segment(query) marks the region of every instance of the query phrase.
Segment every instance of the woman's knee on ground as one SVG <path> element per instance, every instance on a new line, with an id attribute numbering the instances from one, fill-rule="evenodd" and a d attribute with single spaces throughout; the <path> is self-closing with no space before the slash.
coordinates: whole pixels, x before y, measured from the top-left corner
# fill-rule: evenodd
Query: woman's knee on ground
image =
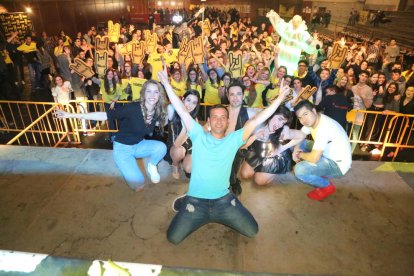
<path id="1" fill-rule="evenodd" d="M 241 178 L 246 179 L 252 178 L 254 176 L 255 172 L 247 163 L 243 163 L 240 170 L 239 174 Z"/>
<path id="2" fill-rule="evenodd" d="M 263 186 L 270 184 L 273 180 L 273 177 L 270 176 L 266 174 L 262 174 L 256 173 L 254 175 L 254 181 L 256 185 Z"/>

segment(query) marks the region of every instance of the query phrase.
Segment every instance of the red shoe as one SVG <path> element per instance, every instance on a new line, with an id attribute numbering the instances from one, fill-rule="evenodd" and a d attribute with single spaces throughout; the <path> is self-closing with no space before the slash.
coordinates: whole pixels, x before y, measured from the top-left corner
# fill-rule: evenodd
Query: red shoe
<path id="1" fill-rule="evenodd" d="M 322 200 L 335 192 L 335 186 L 330 181 L 330 183 L 327 187 L 321 188 L 317 188 L 314 190 L 308 193 L 307 196 L 311 199 L 320 201 L 321 200 Z"/>

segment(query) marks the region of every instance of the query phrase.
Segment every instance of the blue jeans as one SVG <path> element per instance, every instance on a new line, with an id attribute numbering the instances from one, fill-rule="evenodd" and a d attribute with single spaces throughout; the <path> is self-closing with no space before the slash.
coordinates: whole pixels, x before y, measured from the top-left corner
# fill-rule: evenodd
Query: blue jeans
<path id="1" fill-rule="evenodd" d="M 40 64 L 36 62 L 32 63 L 29 63 L 28 66 L 30 79 L 32 87 L 32 90 L 34 90 L 34 88 L 37 88 L 41 86 L 41 79 Z"/>
<path id="2" fill-rule="evenodd" d="M 342 172 L 336 163 L 332 160 L 322 156 L 319 161 L 315 164 L 307 161 L 302 161 L 296 164 L 294 168 L 294 174 L 299 180 L 303 182 L 320 188 L 326 187 L 330 184 L 328 178 L 337 178 L 343 176 Z M 310 152 L 313 145 L 313 141 L 305 140 L 300 146 L 301 150 L 305 152 Z"/>
<path id="3" fill-rule="evenodd" d="M 166 155 L 167 149 L 165 144 L 159 141 L 153 140 L 143 140 L 137 144 L 131 145 L 126 145 L 118 142 L 114 142 L 113 147 L 113 154 L 114 160 L 116 164 L 120 170 L 128 185 L 131 189 L 135 190 L 140 187 L 144 185 L 145 178 L 140 170 L 138 165 L 136 161 L 137 158 L 148 158 L 148 161 L 150 164 L 157 165 L 162 158 Z"/>
<path id="4" fill-rule="evenodd" d="M 258 224 L 252 215 L 231 192 L 229 194 L 217 199 L 205 199 L 188 196 L 187 195 L 184 201 L 170 225 L 167 232 L 167 238 L 172 244 L 177 244 L 184 240 L 190 234 L 202 226 L 211 222 L 222 224 L 231 228 L 248 237 L 252 237 L 256 235 L 258 231 Z"/>

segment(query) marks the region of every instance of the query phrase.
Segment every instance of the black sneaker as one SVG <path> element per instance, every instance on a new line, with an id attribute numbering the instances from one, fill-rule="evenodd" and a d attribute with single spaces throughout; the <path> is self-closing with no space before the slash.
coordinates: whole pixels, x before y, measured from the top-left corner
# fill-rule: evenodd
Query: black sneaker
<path id="1" fill-rule="evenodd" d="M 186 194 L 184 194 L 180 196 L 175 199 L 172 204 L 172 208 L 174 212 L 178 212 L 183 204 L 184 204 L 186 196 Z"/>

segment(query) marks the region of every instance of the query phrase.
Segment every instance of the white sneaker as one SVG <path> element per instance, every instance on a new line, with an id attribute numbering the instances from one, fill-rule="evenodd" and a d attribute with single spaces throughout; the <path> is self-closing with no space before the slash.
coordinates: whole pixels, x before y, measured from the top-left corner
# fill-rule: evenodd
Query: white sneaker
<path id="1" fill-rule="evenodd" d="M 21 82 L 22 85 L 25 85 L 25 81 L 23 79 Z"/>
<path id="2" fill-rule="evenodd" d="M 148 163 L 147 170 L 151 180 L 151 182 L 155 184 L 160 182 L 160 176 L 157 169 L 157 166 L 152 164 Z"/>
<path id="3" fill-rule="evenodd" d="M 380 150 L 377 148 L 374 149 L 370 152 L 372 156 L 373 155 L 380 155 L 381 154 L 381 150 Z"/>

